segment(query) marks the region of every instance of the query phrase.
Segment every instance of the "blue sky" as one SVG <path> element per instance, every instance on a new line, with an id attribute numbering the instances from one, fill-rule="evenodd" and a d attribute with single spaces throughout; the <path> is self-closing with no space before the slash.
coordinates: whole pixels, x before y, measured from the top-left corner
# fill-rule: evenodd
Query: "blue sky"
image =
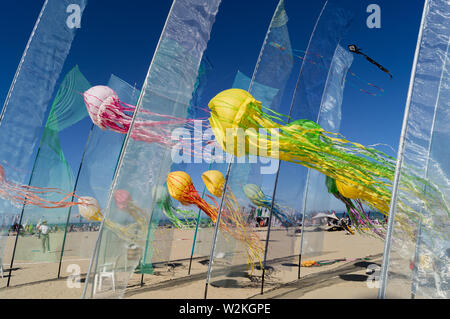
<path id="1" fill-rule="evenodd" d="M 344 42 L 356 43 L 370 56 L 390 70 L 394 77 L 391 81 L 388 76 L 357 55 L 351 69 L 362 78 L 384 88 L 386 94 L 374 97 L 359 92 L 357 88 L 347 85 L 344 96 L 341 132 L 348 139 L 368 145 L 382 142 L 393 147 L 395 152 L 382 148 L 391 155 L 396 155 L 411 69 L 424 0 L 342 0 L 343 5 L 351 9 L 355 16 L 350 32 Z M 90 0 L 83 19 L 82 27 L 77 34 L 62 74 L 66 74 L 76 63 L 92 85 L 106 84 L 111 72 L 132 84 L 141 87 L 171 4 L 169 0 L 148 1 L 144 0 L 121 1 L 117 0 Z M 205 107 L 208 100 L 221 90 L 230 88 L 237 70 L 251 76 L 268 26 L 278 0 L 223 0 L 211 35 L 211 39 L 206 53 L 214 67 L 204 99 Z M 3 43 L 0 53 L 0 97 L 3 102 L 31 31 L 44 0 L 16 0 L 3 3 L 0 15 L 0 39 Z M 286 9 L 290 20 L 289 24 L 292 46 L 296 49 L 305 49 L 314 24 L 324 1 L 286 0 Z M 86 119 L 62 137 L 63 148 L 71 165 L 77 169 L 90 123 Z M 373 3 L 381 5 L 381 29 L 369 29 L 366 25 L 366 7 Z M 198 176 L 193 178 L 199 190 L 203 188 L 199 175 L 204 167 L 192 170 Z M 292 184 L 288 180 L 280 191 L 288 194 L 296 180 L 292 177 Z M 284 201 L 295 203 L 291 196 L 286 196 Z M 361 88 L 368 89 L 364 83 Z"/>

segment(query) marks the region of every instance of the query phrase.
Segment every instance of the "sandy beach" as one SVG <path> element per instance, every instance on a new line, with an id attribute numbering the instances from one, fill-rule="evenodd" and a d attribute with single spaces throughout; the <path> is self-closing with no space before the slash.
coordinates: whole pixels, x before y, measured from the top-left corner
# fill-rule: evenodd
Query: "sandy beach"
<path id="1" fill-rule="evenodd" d="M 234 242 L 221 237 L 218 241 L 208 293 L 208 298 L 333 298 L 376 298 L 377 290 L 368 286 L 367 279 L 370 275 L 367 271 L 367 267 L 372 264 L 380 265 L 384 241 L 359 234 L 351 235 L 343 231 L 332 232 L 307 230 L 304 235 L 304 251 L 302 262 L 310 260 L 322 261 L 339 259 L 341 261 L 318 267 L 301 267 L 300 271 L 301 279 L 297 281 L 299 269 L 299 251 L 301 234 L 274 228 L 269 239 L 264 285 L 264 294 L 260 295 L 262 271 L 260 266 L 251 273 L 247 269 L 244 249 Z M 54 256 L 39 257 L 17 253 L 12 272 L 10 287 L 6 288 L 9 271 L 9 264 L 14 244 L 14 235 L 8 238 L 3 261 L 5 276 L 0 279 L 0 299 L 29 298 L 81 298 L 84 279 L 88 269 L 90 256 L 97 236 L 95 232 L 76 232 L 68 234 L 65 254 L 61 266 L 61 276 L 57 279 L 60 250 L 55 249 Z M 170 230 L 170 236 L 156 238 L 155 244 L 162 250 L 161 255 L 170 255 L 169 262 L 160 260 L 154 262 L 154 274 L 145 274 L 141 285 L 141 274 L 133 274 L 125 291 L 124 298 L 185 299 L 204 298 L 204 292 L 212 229 L 202 229 L 198 237 L 199 242 L 192 262 L 190 276 L 188 272 L 194 230 Z M 29 242 L 23 242 L 24 247 L 32 247 L 31 251 L 39 251 L 40 241 L 36 238 L 26 238 Z M 261 239 L 266 239 L 266 229 L 256 232 Z M 74 266 L 80 269 L 80 277 L 74 276 Z M 158 238 L 164 238 L 165 241 L 158 242 Z M 105 288 L 109 283 L 105 279 Z"/>

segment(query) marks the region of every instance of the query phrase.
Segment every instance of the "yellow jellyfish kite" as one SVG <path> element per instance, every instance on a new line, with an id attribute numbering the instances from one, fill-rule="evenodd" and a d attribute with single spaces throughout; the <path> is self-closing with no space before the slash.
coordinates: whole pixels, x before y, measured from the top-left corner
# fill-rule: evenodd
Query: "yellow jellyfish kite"
<path id="1" fill-rule="evenodd" d="M 239 211 L 239 207 L 236 200 L 230 191 L 226 193 L 230 194 L 226 198 L 224 203 L 225 205 L 222 210 L 221 221 L 219 226 L 222 231 L 229 234 L 238 240 L 246 243 L 247 247 L 247 253 L 248 261 L 251 271 L 253 271 L 255 260 L 261 262 L 262 245 L 257 237 L 248 230 Z M 182 171 L 176 171 L 169 174 L 167 178 L 167 185 L 170 195 L 177 200 L 183 205 L 195 205 L 207 214 L 215 224 L 217 221 L 218 211 L 218 207 L 214 207 L 210 205 L 203 199 L 199 195 L 193 184 L 189 175 Z M 217 197 L 221 197 L 223 192 L 223 188 L 225 180 L 222 174 L 217 171 L 209 171 L 201 175 L 209 191 Z M 212 196 L 206 195 L 212 199 L 217 206 L 217 203 Z"/>
<path id="2" fill-rule="evenodd" d="M 388 214 L 391 195 L 391 190 L 395 169 L 395 160 L 374 148 L 368 148 L 360 144 L 351 142 L 334 133 L 325 132 L 319 125 L 312 121 L 301 119 L 287 123 L 282 120 L 283 116 L 266 108 L 249 93 L 240 89 L 230 89 L 221 92 L 210 101 L 209 106 L 211 113 L 209 120 L 217 141 L 226 152 L 239 156 L 246 155 L 253 155 L 270 157 L 299 164 L 316 170 L 336 180 L 337 186 L 345 194 L 357 197 L 384 214 Z M 423 198 L 423 185 L 428 182 L 412 177 L 406 181 L 408 189 L 416 196 Z M 435 189 L 434 195 L 430 195 L 429 201 L 439 199 L 439 191 Z"/>

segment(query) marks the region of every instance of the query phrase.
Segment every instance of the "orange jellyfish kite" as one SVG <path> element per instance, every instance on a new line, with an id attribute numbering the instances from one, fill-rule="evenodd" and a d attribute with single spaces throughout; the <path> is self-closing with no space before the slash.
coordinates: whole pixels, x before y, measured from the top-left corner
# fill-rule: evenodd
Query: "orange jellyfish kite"
<path id="1" fill-rule="evenodd" d="M 204 200 L 200 197 L 192 182 L 190 176 L 186 173 L 182 171 L 176 171 L 169 174 L 167 178 L 167 186 L 170 194 L 175 200 L 179 201 L 182 205 L 186 206 L 191 205 L 195 205 L 198 207 L 208 215 L 214 223 L 216 223 L 217 217 L 217 209 L 212 207 Z M 211 196 L 207 195 L 209 197 L 214 200 Z"/>
<path id="2" fill-rule="evenodd" d="M 226 233 L 230 234 L 234 238 L 247 244 L 247 254 L 248 262 L 252 272 L 254 269 L 255 259 L 261 264 L 261 259 L 262 245 L 256 235 L 250 233 L 246 227 L 242 217 L 239 212 L 239 208 L 236 200 L 230 191 L 230 195 L 225 200 L 225 205 L 222 211 L 221 221 L 219 225 L 220 229 Z M 167 179 L 167 183 L 169 194 L 183 205 L 195 205 L 207 214 L 215 224 L 217 221 L 218 211 L 218 207 L 213 207 L 200 197 L 192 182 L 191 178 L 186 172 L 179 171 L 169 173 Z M 202 176 L 209 191 L 217 197 L 221 197 L 223 191 L 224 179 L 222 174 L 217 174 L 217 171 L 210 171 Z M 206 195 L 217 205 L 217 203 L 212 196 Z"/>

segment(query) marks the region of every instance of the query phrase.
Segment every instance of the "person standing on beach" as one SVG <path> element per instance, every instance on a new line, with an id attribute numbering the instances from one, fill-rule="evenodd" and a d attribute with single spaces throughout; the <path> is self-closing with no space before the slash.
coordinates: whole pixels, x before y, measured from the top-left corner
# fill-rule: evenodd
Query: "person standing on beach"
<path id="1" fill-rule="evenodd" d="M 50 229 L 47 225 L 47 222 L 44 220 L 40 226 L 39 231 L 40 229 L 42 244 L 42 250 L 45 254 L 45 252 L 50 252 L 49 241 L 49 235 Z"/>

